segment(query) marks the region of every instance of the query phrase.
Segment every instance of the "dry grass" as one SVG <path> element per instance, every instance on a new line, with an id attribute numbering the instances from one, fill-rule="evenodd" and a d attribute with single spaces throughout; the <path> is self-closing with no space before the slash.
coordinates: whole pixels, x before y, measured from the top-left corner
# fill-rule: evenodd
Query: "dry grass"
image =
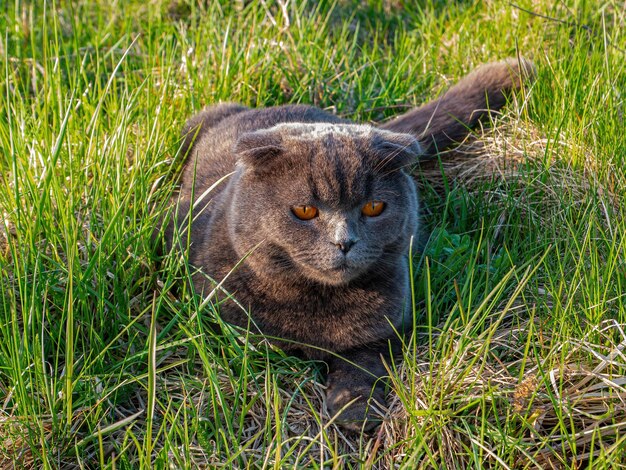
<path id="1" fill-rule="evenodd" d="M 477 339 L 468 343 L 461 332 L 449 331 L 449 340 L 462 350 L 453 350 L 452 356 L 466 359 L 451 362 L 443 360 L 433 364 L 418 358 L 426 357 L 427 351 L 419 350 L 416 363 L 420 372 L 414 387 L 410 414 L 419 415 L 418 419 L 409 419 L 405 403 L 395 396 L 391 406 L 391 418 L 384 426 L 384 448 L 394 449 L 385 459 L 385 468 L 390 468 L 404 456 L 403 449 L 417 435 L 423 436 L 428 426 L 437 427 L 437 433 L 433 433 L 429 445 L 434 460 L 455 468 L 467 467 L 472 461 L 467 449 L 479 444 L 480 434 L 469 430 L 496 429 L 504 420 L 516 423 L 516 431 L 507 436 L 495 434 L 491 442 L 482 440 L 485 462 L 488 466 L 548 468 L 584 467 L 591 456 L 596 456 L 614 446 L 623 445 L 623 429 L 626 425 L 626 376 L 624 372 L 626 367 L 624 326 L 612 321 L 602 323 L 586 339 L 573 341 L 574 346 L 562 354 L 567 341 L 551 337 L 547 332 L 527 322 L 517 326 L 503 325 L 497 330 L 490 344 Z M 500 439 L 509 439 L 518 452 L 517 460 L 506 462 L 499 457 Z M 450 413 L 443 424 L 430 407 L 434 390 L 443 398 L 439 406 Z M 524 351 L 510 347 L 528 340 L 535 353 L 533 358 L 524 357 Z M 402 378 L 408 391 L 412 386 L 407 381 L 415 371 L 404 372 Z M 501 360 L 497 354 L 504 348 L 507 352 L 507 360 Z M 559 426 L 561 422 L 570 422 L 568 430 Z M 416 422 L 423 428 L 418 432 Z"/>
<path id="2" fill-rule="evenodd" d="M 622 173 L 599 167 L 597 156 L 589 148 L 580 148 L 575 139 L 562 135 L 549 138 L 531 121 L 521 118 L 524 108 L 517 102 L 512 108 L 517 110 L 496 117 L 494 121 L 471 134 L 458 146 L 440 154 L 440 158 L 422 161 L 416 171 L 418 185 L 423 189 L 427 188 L 439 194 L 442 199 L 449 188 L 462 187 L 472 197 L 477 197 L 489 207 L 506 207 L 505 201 L 514 199 L 516 209 L 536 227 L 547 229 L 554 226 L 555 219 L 566 223 L 566 212 L 572 207 L 581 208 L 586 204 L 591 193 L 595 192 L 602 211 L 603 225 L 611 229 L 613 213 L 619 212 L 624 200 L 620 188 L 624 186 Z M 570 156 L 569 161 L 562 157 Z"/>
<path id="3" fill-rule="evenodd" d="M 33 419 L 29 420 L 25 417 L 18 419 L 17 417 L 4 415 L 0 417 L 0 469 L 7 470 L 15 468 L 23 468 L 27 469 L 36 468 L 38 458 L 34 453 L 26 437 L 31 433 L 36 432 L 34 426 L 38 425 Z M 46 425 L 45 423 L 42 430 L 44 439 L 51 437 L 52 430 L 52 426 L 49 419 Z M 19 467 L 16 467 L 15 463 L 19 463 Z"/>

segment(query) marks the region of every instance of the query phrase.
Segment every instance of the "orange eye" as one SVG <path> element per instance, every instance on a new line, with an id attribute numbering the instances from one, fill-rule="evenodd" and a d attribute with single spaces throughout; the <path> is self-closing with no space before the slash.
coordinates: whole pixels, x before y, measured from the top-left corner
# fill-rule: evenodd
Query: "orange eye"
<path id="1" fill-rule="evenodd" d="M 319 211 L 316 207 L 303 205 L 301 206 L 296 206 L 292 207 L 292 211 L 294 215 L 298 218 L 302 220 L 310 220 L 318 216 Z"/>
<path id="2" fill-rule="evenodd" d="M 386 206 L 384 202 L 380 201 L 370 201 L 362 207 L 362 214 L 368 217 L 374 217 L 378 216 L 382 213 Z"/>

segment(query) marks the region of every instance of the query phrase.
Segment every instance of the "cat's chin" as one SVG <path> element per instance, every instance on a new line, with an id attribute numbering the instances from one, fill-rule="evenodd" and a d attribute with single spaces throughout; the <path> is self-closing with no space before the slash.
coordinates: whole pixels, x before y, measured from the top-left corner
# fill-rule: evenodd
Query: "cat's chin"
<path id="1" fill-rule="evenodd" d="M 334 269 L 324 270 L 307 270 L 307 277 L 319 283 L 331 286 L 340 286 L 345 285 L 356 279 L 362 275 L 364 271 L 362 270 L 342 266 Z"/>

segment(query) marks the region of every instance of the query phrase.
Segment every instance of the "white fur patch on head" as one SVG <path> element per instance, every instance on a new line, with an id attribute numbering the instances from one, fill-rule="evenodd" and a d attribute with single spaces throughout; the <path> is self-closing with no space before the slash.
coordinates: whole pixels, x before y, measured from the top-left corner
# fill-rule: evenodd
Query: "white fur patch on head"
<path id="1" fill-rule="evenodd" d="M 309 140 L 316 140 L 324 137 L 328 135 L 351 137 L 369 137 L 375 130 L 372 126 L 355 124 L 343 124 L 322 122 L 320 123 L 283 123 L 279 124 L 267 130 L 278 132 L 284 135 Z"/>

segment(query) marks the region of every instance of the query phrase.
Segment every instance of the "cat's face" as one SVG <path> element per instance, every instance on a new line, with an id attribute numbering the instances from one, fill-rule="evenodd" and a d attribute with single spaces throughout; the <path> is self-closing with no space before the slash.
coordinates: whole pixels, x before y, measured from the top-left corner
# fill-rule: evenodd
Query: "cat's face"
<path id="1" fill-rule="evenodd" d="M 415 160 L 420 150 L 416 140 L 407 135 L 380 131 L 368 126 L 325 124 L 283 124 L 270 129 L 244 135 L 237 144 L 236 150 L 239 155 L 239 166 L 229 218 L 230 237 L 241 257 L 258 245 L 247 261 L 256 271 L 262 270 L 266 275 L 283 275 L 306 279 L 329 285 L 341 285 L 390 263 L 399 263 L 399 256 L 407 253 L 411 237 L 417 231 L 418 205 L 414 182 L 402 169 Z"/>

